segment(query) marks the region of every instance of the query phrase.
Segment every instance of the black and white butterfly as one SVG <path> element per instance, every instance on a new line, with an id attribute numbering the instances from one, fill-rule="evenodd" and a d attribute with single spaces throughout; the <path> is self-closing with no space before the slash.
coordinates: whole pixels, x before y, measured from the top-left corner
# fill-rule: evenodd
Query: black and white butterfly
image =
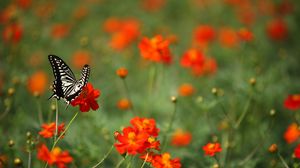
<path id="1" fill-rule="evenodd" d="M 81 92 L 84 86 L 87 84 L 89 76 L 90 71 L 90 67 L 88 65 L 84 65 L 84 66 L 81 73 L 81 78 L 78 80 L 76 80 L 75 76 L 72 71 L 69 67 L 62 59 L 55 55 L 48 55 L 48 58 L 51 64 L 53 71 L 53 72 L 55 79 L 53 82 L 53 94 L 49 99 L 53 97 L 57 98 L 58 99 L 63 98 L 67 104 L 68 104 L 76 98 Z"/>

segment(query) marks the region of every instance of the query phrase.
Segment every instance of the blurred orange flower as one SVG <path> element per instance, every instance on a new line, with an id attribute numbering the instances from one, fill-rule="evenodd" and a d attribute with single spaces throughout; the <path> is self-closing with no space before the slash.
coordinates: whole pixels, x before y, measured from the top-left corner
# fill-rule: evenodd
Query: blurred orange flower
<path id="1" fill-rule="evenodd" d="M 37 157 L 38 159 L 43 161 L 47 162 L 50 166 L 55 165 L 59 168 L 66 168 L 66 164 L 68 164 L 72 162 L 73 160 L 74 159 L 70 156 L 68 151 L 61 151 L 61 149 L 57 147 L 56 147 L 51 151 L 49 151 L 49 150 L 45 144 L 43 144 L 38 148 Z"/>
<path id="2" fill-rule="evenodd" d="M 92 63 L 91 62 L 91 55 L 89 51 L 83 50 L 79 50 L 75 52 L 72 56 L 72 63 L 74 66 L 75 67 L 79 69 L 81 69 L 84 65 Z"/>
<path id="3" fill-rule="evenodd" d="M 288 95 L 286 99 L 284 101 L 284 107 L 290 110 L 296 110 L 300 109 L 300 94 L 295 94 L 293 95 Z"/>
<path id="4" fill-rule="evenodd" d="M 2 34 L 3 41 L 6 43 L 10 43 L 17 44 L 21 39 L 23 35 L 23 29 L 20 23 L 14 23 L 10 24 L 4 27 Z"/>
<path id="5" fill-rule="evenodd" d="M 18 6 L 24 9 L 26 9 L 30 7 L 32 3 L 32 0 L 18 0 L 16 1 Z"/>
<path id="6" fill-rule="evenodd" d="M 192 134 L 190 132 L 186 132 L 180 129 L 179 129 L 175 131 L 172 136 L 171 140 L 171 144 L 174 146 L 179 146 L 177 147 L 183 146 L 187 146 L 189 143 L 190 145 L 190 143 L 192 139 Z"/>
<path id="7" fill-rule="evenodd" d="M 132 119 L 131 119 L 130 123 L 137 129 L 140 131 L 144 131 L 148 133 L 150 135 L 154 137 L 157 137 L 158 135 L 159 130 L 156 126 L 156 123 L 154 119 L 150 118 L 142 118 L 136 117 Z"/>
<path id="8" fill-rule="evenodd" d="M 121 110 L 127 110 L 131 108 L 131 103 L 127 98 L 124 98 L 120 99 L 117 103 L 117 107 Z"/>
<path id="9" fill-rule="evenodd" d="M 194 41 L 200 46 L 198 47 L 205 48 L 206 48 L 208 44 L 214 40 L 215 38 L 215 31 L 213 27 L 209 25 L 201 25 L 197 27 L 194 31 Z"/>
<path id="10" fill-rule="evenodd" d="M 192 84 L 186 83 L 182 84 L 178 89 L 178 92 L 180 96 L 190 96 L 194 94 L 195 93 L 195 89 Z"/>
<path id="11" fill-rule="evenodd" d="M 204 145 L 202 149 L 204 150 L 205 154 L 206 155 L 213 156 L 217 153 L 222 151 L 221 145 L 218 143 L 209 143 L 205 145 L 205 147 Z"/>
<path id="12" fill-rule="evenodd" d="M 160 35 L 158 35 L 150 39 L 146 37 L 143 38 L 140 42 L 138 47 L 139 47 L 141 55 L 144 59 L 149 60 L 155 62 L 161 62 L 166 64 L 170 64 L 172 60 L 172 56 L 170 51 L 169 48 L 169 42 L 168 40 L 164 40 L 162 36 Z"/>
<path id="13" fill-rule="evenodd" d="M 128 74 L 128 70 L 126 68 L 122 67 L 118 69 L 117 68 L 116 74 L 121 78 L 126 78 Z"/>
<path id="14" fill-rule="evenodd" d="M 181 163 L 179 158 L 177 158 L 171 159 L 171 155 L 169 153 L 157 154 L 150 153 L 147 158 L 146 162 L 150 162 L 154 168 L 181 168 Z M 146 159 L 146 155 L 142 155 L 141 157 L 144 161 Z"/>
<path id="15" fill-rule="evenodd" d="M 293 123 L 289 125 L 284 134 L 284 138 L 286 142 L 290 144 L 291 143 L 295 142 L 299 137 L 300 133 L 300 131 L 297 124 L 295 123 Z"/>
<path id="16" fill-rule="evenodd" d="M 110 43 L 110 46 L 114 49 L 121 50 L 125 48 L 130 45 L 133 41 L 137 39 L 140 33 L 140 24 L 138 20 L 134 19 L 125 19 L 123 20 L 115 18 L 109 18 L 104 24 L 104 30 L 112 35 Z"/>
<path id="17" fill-rule="evenodd" d="M 2 24 L 7 23 L 12 20 L 12 17 L 13 19 L 16 15 L 18 11 L 17 10 L 17 6 L 15 4 L 11 4 L 9 5 L 3 9 L 1 9 L 0 14 L 0 23 Z"/>
<path id="18" fill-rule="evenodd" d="M 53 121 L 52 123 L 46 124 L 42 124 L 42 129 L 39 133 L 39 135 L 40 135 L 45 138 L 52 138 L 54 136 L 56 129 L 55 131 L 56 127 L 56 125 Z M 58 134 L 56 135 L 60 136 L 60 135 L 64 130 L 64 125 L 65 127 L 64 123 L 60 123 L 62 124 L 58 125 Z"/>
<path id="19" fill-rule="evenodd" d="M 238 38 L 237 34 L 233 29 L 228 27 L 223 27 L 225 28 L 221 28 L 219 32 L 219 41 L 223 47 L 227 47 L 229 48 L 236 47 L 238 43 Z"/>
<path id="20" fill-rule="evenodd" d="M 48 78 L 47 74 L 43 71 L 37 71 L 28 78 L 27 83 L 27 87 L 30 92 L 30 93 L 35 94 L 40 94 L 45 93 L 43 92 L 47 89 L 48 83 Z"/>
<path id="21" fill-rule="evenodd" d="M 51 32 L 51 36 L 55 39 L 60 39 L 64 38 L 69 34 L 70 30 L 70 26 L 68 24 L 60 23 L 58 24 L 56 24 L 52 26 Z"/>
<path id="22" fill-rule="evenodd" d="M 268 37 L 273 40 L 278 41 L 286 39 L 288 34 L 288 29 L 287 24 L 283 21 L 285 20 L 279 19 L 273 19 L 267 23 L 266 30 Z"/>
<path id="23" fill-rule="evenodd" d="M 294 150 L 294 154 L 297 159 L 300 159 L 300 144 L 298 144 L 296 148 Z"/>
<path id="24" fill-rule="evenodd" d="M 253 41 L 254 37 L 252 32 L 249 30 L 245 28 L 241 28 L 238 32 L 238 35 L 240 40 L 248 42 Z"/>
<path id="25" fill-rule="evenodd" d="M 73 106 L 75 106 L 79 105 L 79 108 L 81 112 L 87 112 L 91 109 L 95 111 L 96 110 L 100 107 L 99 106 L 96 100 L 100 95 L 101 94 L 100 90 L 96 89 L 94 89 L 92 84 L 91 83 L 87 83 L 87 84 L 82 90 L 79 96 L 71 102 L 72 107 Z"/>
<path id="26" fill-rule="evenodd" d="M 196 49 L 190 49 L 184 53 L 182 57 L 180 62 L 183 67 L 190 67 L 199 66 L 203 66 L 205 61 L 205 57 L 203 53 Z"/>
<path id="27" fill-rule="evenodd" d="M 166 2 L 166 0 L 142 0 L 142 6 L 145 10 L 152 11 L 156 11 L 160 9 L 162 7 L 163 7 Z"/>
<path id="28" fill-rule="evenodd" d="M 217 64 L 215 59 L 213 58 L 207 58 L 203 66 L 204 67 L 201 67 L 195 66 L 193 70 L 194 74 L 197 76 L 205 74 L 212 74 L 216 73 L 217 69 Z"/>
<path id="29" fill-rule="evenodd" d="M 73 17 L 78 20 L 85 18 L 88 14 L 88 8 L 84 6 L 79 6 L 79 7 L 75 9 L 73 13 Z"/>

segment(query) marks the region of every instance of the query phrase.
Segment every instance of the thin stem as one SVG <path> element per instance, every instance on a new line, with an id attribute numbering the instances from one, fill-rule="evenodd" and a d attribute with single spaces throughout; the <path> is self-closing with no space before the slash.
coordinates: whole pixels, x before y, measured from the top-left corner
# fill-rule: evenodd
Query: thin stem
<path id="1" fill-rule="evenodd" d="M 247 102 L 241 115 L 237 121 L 235 125 L 236 130 L 238 128 L 245 117 L 247 113 L 250 106 L 251 100 L 252 100 L 252 96 L 251 94 Z"/>
<path id="2" fill-rule="evenodd" d="M 130 168 L 133 158 L 133 156 L 131 156 L 129 162 L 127 164 L 126 168 Z"/>
<path id="3" fill-rule="evenodd" d="M 56 99 L 55 98 L 56 102 L 55 100 L 56 111 L 55 126 L 55 130 L 54 143 L 57 139 L 58 133 L 58 100 Z"/>
<path id="4" fill-rule="evenodd" d="M 79 113 L 80 112 L 76 112 L 75 114 L 68 124 L 65 129 L 54 142 L 52 147 L 51 150 L 52 151 L 58 142 L 62 137 L 63 135 L 64 137 L 64 135 L 69 128 L 70 126 L 76 118 Z"/>
<path id="5" fill-rule="evenodd" d="M 127 153 L 124 158 L 123 156 L 123 159 L 117 164 L 115 168 L 119 168 L 126 159 L 128 155 Z"/>
<path id="6" fill-rule="evenodd" d="M 31 151 L 29 151 L 28 154 L 28 168 L 31 168 Z"/>
<path id="7" fill-rule="evenodd" d="M 133 103 L 131 97 L 129 93 L 129 89 L 125 78 L 122 79 L 125 89 L 127 98 L 128 98 L 131 104 L 131 105 L 130 109 L 134 116 L 135 115 L 136 116 L 137 115 L 134 110 Z"/>
<path id="8" fill-rule="evenodd" d="M 157 67 L 155 63 L 154 66 L 151 67 L 149 75 L 149 81 L 150 79 L 149 85 L 150 83 L 149 88 L 149 93 L 151 94 L 154 88 L 155 84 L 157 71 Z"/>
<path id="9" fill-rule="evenodd" d="M 279 152 L 277 152 L 277 154 L 278 156 L 285 168 L 289 168 L 289 167 L 286 162 L 283 158 Z"/>
<path id="10" fill-rule="evenodd" d="M 218 163 L 218 167 L 221 168 L 220 162 L 219 161 L 216 156 L 215 154 L 214 157 L 213 157 L 216 162 L 217 165 Z"/>
<path id="11" fill-rule="evenodd" d="M 93 168 L 95 168 L 101 164 L 109 155 L 111 153 L 114 146 L 114 143 L 109 150 L 104 156 L 97 164 L 92 167 Z"/>
<path id="12" fill-rule="evenodd" d="M 178 103 L 174 102 L 173 101 L 174 107 L 174 108 L 171 118 L 170 122 L 166 131 L 164 135 L 163 141 L 162 144 L 162 151 L 164 150 L 167 140 L 167 135 L 170 131 L 174 122 L 175 118 L 175 113 L 176 115 L 177 108 L 176 104 Z"/>
<path id="13" fill-rule="evenodd" d="M 37 98 L 36 102 L 37 102 L 38 116 L 40 124 L 44 123 L 42 112 L 42 109 L 41 104 L 39 98 Z"/>
<path id="14" fill-rule="evenodd" d="M 147 153 L 143 163 L 141 167 L 142 168 L 143 168 L 146 163 L 147 159 L 148 159 L 149 153 Z"/>

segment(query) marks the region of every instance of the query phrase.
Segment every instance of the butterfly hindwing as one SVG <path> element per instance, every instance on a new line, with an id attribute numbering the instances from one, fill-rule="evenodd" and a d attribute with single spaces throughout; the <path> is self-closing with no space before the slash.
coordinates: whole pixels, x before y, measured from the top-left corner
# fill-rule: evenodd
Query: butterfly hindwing
<path id="1" fill-rule="evenodd" d="M 82 71 L 81 78 L 77 81 L 74 74 L 67 64 L 60 58 L 57 56 L 53 55 L 49 55 L 48 58 L 51 64 L 55 78 L 55 79 L 53 83 L 53 94 L 49 99 L 53 97 L 57 98 L 58 99 L 63 98 L 67 103 L 68 104 L 78 96 L 82 90 L 82 89 L 86 84 L 89 76 L 89 72 L 90 70 L 88 65 L 85 65 Z"/>

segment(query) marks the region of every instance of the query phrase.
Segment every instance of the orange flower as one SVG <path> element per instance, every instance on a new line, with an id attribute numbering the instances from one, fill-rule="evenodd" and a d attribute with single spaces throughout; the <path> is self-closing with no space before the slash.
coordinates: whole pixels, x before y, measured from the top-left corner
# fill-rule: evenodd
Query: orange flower
<path id="1" fill-rule="evenodd" d="M 118 69 L 117 68 L 116 74 L 121 78 L 126 78 L 128 74 L 128 70 L 126 68 L 122 67 Z"/>
<path id="2" fill-rule="evenodd" d="M 146 145 L 148 141 L 149 135 L 148 133 L 142 131 L 138 131 L 137 129 L 131 127 L 127 127 L 123 129 L 123 134 L 117 134 L 116 137 L 117 143 L 115 143 L 115 146 L 118 152 L 121 154 L 128 153 L 126 154 L 134 155 L 138 153 L 143 153 L 147 147 Z"/>
<path id="3" fill-rule="evenodd" d="M 79 7 L 75 9 L 73 13 L 73 17 L 78 20 L 85 18 L 88 14 L 88 8 L 84 6 L 79 6 Z"/>
<path id="4" fill-rule="evenodd" d="M 213 58 L 208 58 L 207 60 L 206 58 L 205 64 L 204 62 L 203 68 L 197 69 L 197 67 L 194 68 L 193 71 L 196 76 L 198 75 L 207 74 L 214 74 L 217 70 L 217 64 L 215 59 Z"/>
<path id="5" fill-rule="evenodd" d="M 157 137 L 158 135 L 159 130 L 156 126 L 156 123 L 154 119 L 148 118 L 142 118 L 136 117 L 132 119 L 131 119 L 130 123 L 136 128 L 140 131 L 144 131 L 148 133 L 150 135 L 154 137 Z"/>
<path id="6" fill-rule="evenodd" d="M 168 153 L 164 153 L 160 155 L 155 155 L 151 163 L 154 168 L 181 168 L 181 164 L 179 158 L 177 158 L 171 159 L 171 155 Z"/>
<path id="7" fill-rule="evenodd" d="M 226 27 L 227 28 L 222 28 L 219 32 L 219 40 L 222 45 L 222 46 L 230 48 L 237 46 L 238 42 L 238 38 L 237 34 L 232 28 Z"/>
<path id="8" fill-rule="evenodd" d="M 205 147 L 204 145 L 202 149 L 204 150 L 205 154 L 206 155 L 213 156 L 217 153 L 222 151 L 221 145 L 218 143 L 209 143 L 205 145 Z"/>
<path id="9" fill-rule="evenodd" d="M 117 107 L 121 110 L 127 110 L 131 108 L 131 102 L 126 98 L 122 98 L 124 99 L 120 99 L 117 103 Z"/>
<path id="10" fill-rule="evenodd" d="M 195 89 L 192 84 L 185 83 L 183 84 L 178 88 L 178 92 L 180 96 L 190 96 L 194 94 L 195 93 Z"/>
<path id="11" fill-rule="evenodd" d="M 48 82 L 48 77 L 44 71 L 38 71 L 36 72 L 29 77 L 27 81 L 27 87 L 30 92 L 30 93 L 35 94 L 40 94 L 44 93 L 45 89 L 46 90 Z"/>
<path id="12" fill-rule="evenodd" d="M 177 130 L 177 131 L 173 133 L 171 140 L 171 144 L 174 146 L 179 146 L 177 147 L 183 146 L 187 146 L 189 143 L 190 145 L 190 143 L 192 139 L 192 134 L 189 132 L 185 132 L 180 129 Z"/>
<path id="13" fill-rule="evenodd" d="M 78 50 L 80 51 L 76 51 L 72 56 L 72 63 L 74 66 L 75 67 L 79 69 L 81 69 L 84 65 L 92 63 L 91 62 L 91 55 L 88 51 L 82 50 Z"/>
<path id="14" fill-rule="evenodd" d="M 42 126 L 41 126 L 43 130 L 40 131 L 39 134 L 40 135 L 45 138 L 52 138 L 55 134 L 56 125 L 53 121 L 53 123 L 47 124 L 42 124 Z M 58 128 L 58 136 L 60 136 L 60 135 L 64 130 L 64 123 L 63 123 L 59 125 Z"/>
<path id="15" fill-rule="evenodd" d="M 156 11 L 160 9 L 166 2 L 166 0 L 142 0 L 142 6 L 145 10 L 152 11 Z"/>
<path id="16" fill-rule="evenodd" d="M 295 142 L 299 137 L 300 133 L 300 131 L 297 124 L 295 123 L 293 123 L 289 125 L 284 134 L 284 138 L 286 142 L 290 144 L 291 143 Z"/>
<path id="17" fill-rule="evenodd" d="M 16 3 L 17 1 L 17 5 L 24 9 L 26 9 L 30 7 L 32 3 L 32 0 L 17 0 Z"/>
<path id="18" fill-rule="evenodd" d="M 48 163 L 50 166 L 55 165 L 59 168 L 67 168 L 66 164 L 72 163 L 73 159 L 69 154 L 68 151 L 61 151 L 61 149 L 57 147 L 56 147 L 51 151 L 49 151 L 49 150 L 45 144 L 43 144 L 38 148 L 37 157 L 37 158 Z"/>
<path id="19" fill-rule="evenodd" d="M 56 24 L 52 26 L 51 35 L 54 39 L 61 39 L 65 37 L 69 34 L 70 28 L 70 26 L 66 24 L 62 24 L 63 23 L 59 24 Z"/>
<path id="20" fill-rule="evenodd" d="M 294 154 L 297 159 L 300 159 L 300 144 L 298 144 L 294 151 Z"/>
<path id="21" fill-rule="evenodd" d="M 247 29 L 245 28 L 243 28 L 239 30 L 238 33 L 239 38 L 243 41 L 244 41 L 248 42 L 253 40 L 254 38 L 253 33 Z"/>
<path id="22" fill-rule="evenodd" d="M 199 66 L 203 66 L 205 61 L 205 57 L 203 53 L 196 49 L 190 49 L 184 53 L 181 59 L 181 60 L 180 64 L 181 62 L 182 67 L 190 67 Z"/>
<path id="23" fill-rule="evenodd" d="M 172 60 L 172 57 L 169 48 L 169 42 L 168 40 L 164 40 L 162 36 L 160 35 L 158 35 L 150 39 L 146 37 L 143 38 L 139 44 L 138 48 L 139 47 L 141 55 L 144 59 L 149 60 L 155 62 L 161 62 L 166 64 L 170 64 Z"/>
<path id="24" fill-rule="evenodd" d="M 285 99 L 284 103 L 284 107 L 290 110 L 296 110 L 300 109 L 300 94 L 296 94 L 292 95 L 287 95 L 289 96 Z"/>
<path id="25" fill-rule="evenodd" d="M 113 49 L 121 50 L 125 48 L 129 45 L 135 40 L 136 40 L 140 33 L 140 24 L 138 20 L 132 19 L 121 20 L 114 18 L 109 18 L 104 24 L 104 30 L 107 32 L 112 34 L 110 45 Z"/>
<path id="26" fill-rule="evenodd" d="M 2 33 L 3 41 L 7 43 L 11 43 L 16 44 L 20 41 L 23 35 L 23 30 L 22 26 L 18 23 L 14 23 L 9 25 L 4 28 Z"/>
<path id="27" fill-rule="evenodd" d="M 71 102 L 71 105 L 74 106 L 79 105 L 79 108 L 81 112 L 87 112 L 91 109 L 95 111 L 96 110 L 100 107 L 99 106 L 96 100 L 100 95 L 101 94 L 100 90 L 94 89 L 92 84 L 91 83 L 87 83 L 87 84 L 82 90 L 79 96 Z"/>
<path id="28" fill-rule="evenodd" d="M 269 38 L 273 40 L 278 41 L 286 39 L 287 35 L 288 35 L 288 31 L 287 24 L 281 19 L 275 19 L 270 21 L 269 21 L 266 28 L 267 34 Z"/>
<path id="29" fill-rule="evenodd" d="M 207 45 L 215 39 L 215 31 L 213 27 L 209 25 L 201 25 L 197 27 L 194 31 L 194 39 L 195 41 L 199 46 L 203 48 L 207 47 Z"/>
<path id="30" fill-rule="evenodd" d="M 7 23 L 13 19 L 17 13 L 17 9 L 18 10 L 16 5 L 15 4 L 11 4 L 9 5 L 3 9 L 1 9 L 0 14 L 0 23 L 2 24 Z"/>

